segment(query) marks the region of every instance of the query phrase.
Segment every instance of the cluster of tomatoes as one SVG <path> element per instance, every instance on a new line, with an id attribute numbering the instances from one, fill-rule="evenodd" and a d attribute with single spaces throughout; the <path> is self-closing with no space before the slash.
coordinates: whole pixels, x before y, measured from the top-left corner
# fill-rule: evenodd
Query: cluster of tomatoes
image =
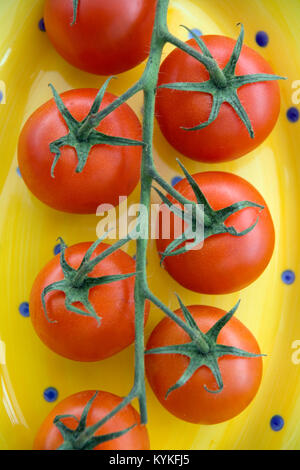
<path id="1" fill-rule="evenodd" d="M 18 153 L 20 171 L 27 186 L 34 195 L 52 208 L 72 213 L 94 213 L 100 203 L 118 204 L 119 196 L 129 195 L 138 183 L 140 175 L 142 130 L 135 112 L 125 103 L 115 109 L 95 126 L 97 138 L 109 140 L 89 146 L 84 159 L 84 137 L 92 143 L 91 132 L 84 134 L 88 116 L 94 117 L 117 98 L 104 90 L 96 108 L 98 89 L 78 89 L 68 91 L 44 104 L 34 112 L 25 124 L 20 135 Z M 114 282 L 91 286 L 84 298 L 101 319 L 100 326 L 92 316 L 77 314 L 75 310 L 82 308 L 79 296 L 71 311 L 66 302 L 66 292 L 59 289 L 61 281 L 71 296 L 80 285 L 76 273 L 84 263 L 92 243 L 79 243 L 66 249 L 43 268 L 34 282 L 30 300 L 31 319 L 38 335 L 47 346 L 60 355 L 76 361 L 99 361 L 119 352 L 134 341 L 134 277 L 125 276 L 135 272 L 135 261 L 120 248 L 104 258 L 87 273 L 85 279 L 118 276 L 125 277 Z M 274 247 L 274 227 L 266 202 L 250 183 L 231 173 L 213 171 L 192 175 L 214 211 L 218 211 L 242 201 L 250 201 L 264 208 L 248 207 L 228 215 L 226 227 L 234 226 L 238 233 L 250 227 L 254 228 L 242 236 L 222 233 L 206 238 L 202 250 L 194 250 L 164 258 L 164 267 L 173 278 L 186 288 L 199 293 L 222 294 L 238 291 L 253 282 L 264 270 L 270 261 Z M 104 75 L 117 74 L 132 68 L 144 60 L 149 52 L 157 1 L 91 0 L 46 0 L 44 16 L 47 34 L 57 51 L 71 64 L 88 72 Z M 208 120 L 212 109 L 212 95 L 160 87 L 156 97 L 156 115 L 161 131 L 169 143 L 184 156 L 202 162 L 218 163 L 238 158 L 257 147 L 271 132 L 279 115 L 280 97 L 277 81 L 268 81 L 243 85 L 237 93 L 251 122 L 253 133 L 252 137 L 232 106 L 224 101 L 215 119 L 205 128 L 193 131 L 186 130 Z M 215 378 L 208 368 L 200 367 L 186 384 L 166 397 L 166 393 L 188 367 L 188 358 L 177 354 L 146 355 L 146 371 L 150 384 L 161 403 L 174 415 L 189 422 L 211 424 L 221 422 L 238 414 L 251 402 L 259 387 L 262 374 L 262 359 L 225 356 L 218 361 L 225 388 L 218 394 L 210 394 L 204 387 L 215 389 Z M 63 436 L 53 421 L 57 415 L 69 415 L 62 420 L 68 428 L 75 429 L 93 392 L 89 391 L 75 394 L 58 404 L 42 425 L 35 442 L 35 449 L 56 449 L 63 443 Z M 208 81 L 210 75 L 204 65 L 177 47 L 166 58 L 161 66 L 158 84 Z M 259 346 L 250 331 L 236 319 L 231 319 L 221 332 L 217 342 L 259 354 Z M 147 349 L 187 343 L 190 338 L 177 324 L 165 318 L 156 327 L 149 338 Z M 138 425 L 121 436 L 98 445 L 95 449 L 148 449 L 149 441 L 145 426 Z M 236 75 L 273 74 L 270 66 L 254 51 L 243 45 L 236 68 Z M 221 69 L 225 68 L 235 46 L 234 40 L 220 36 L 203 36 L 202 39 Z M 87 426 L 95 424 L 120 403 L 121 398 L 106 392 L 99 392 L 92 404 L 87 419 Z M 132 426 L 140 419 L 130 403 L 95 433 L 112 433 Z M 200 330 L 205 333 L 226 313 L 219 309 L 197 305 L 188 308 Z M 187 179 L 182 179 L 174 188 L 188 200 L 195 201 L 195 195 Z M 166 240 L 161 236 L 161 227 L 156 249 L 162 254 L 176 237 Z M 88 257 L 94 260 L 109 248 L 101 242 Z M 199 46 L 193 37 L 187 44 L 199 52 Z M 123 141 L 119 145 L 111 140 L 115 135 Z M 78 168 L 80 152 L 84 163 Z M 147 304 L 145 311 L 145 322 L 150 309 Z M 127 146 L 126 139 L 136 144 Z M 180 308 L 175 314 L 183 315 Z"/>

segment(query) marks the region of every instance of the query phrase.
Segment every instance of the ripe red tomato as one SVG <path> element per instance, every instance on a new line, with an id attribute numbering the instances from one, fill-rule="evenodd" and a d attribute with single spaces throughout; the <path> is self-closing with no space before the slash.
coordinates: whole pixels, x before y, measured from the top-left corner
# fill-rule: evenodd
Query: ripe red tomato
<path id="1" fill-rule="evenodd" d="M 247 234 L 239 237 L 228 233 L 214 235 L 205 239 L 202 248 L 188 251 L 182 254 L 166 257 L 164 261 L 164 267 L 175 280 L 188 289 L 205 294 L 224 294 L 234 292 L 244 288 L 257 279 L 266 268 L 272 256 L 275 240 L 274 227 L 270 213 L 265 201 L 259 193 L 250 183 L 238 176 L 230 173 L 220 172 L 205 172 L 192 175 L 214 210 L 222 209 L 240 201 L 248 201 L 265 206 L 262 211 L 253 207 L 243 209 L 230 216 L 225 223 L 226 227 L 233 226 L 239 232 L 251 227 L 259 217 L 257 225 Z M 167 247 L 174 239 L 174 229 L 176 216 L 170 213 L 170 239 L 163 239 L 163 219 L 160 212 L 157 248 L 159 253 L 163 253 Z M 183 179 L 175 185 L 175 189 L 185 196 L 189 200 L 197 202 L 192 189 L 187 180 Z M 169 197 L 172 202 L 175 201 Z"/>
<path id="2" fill-rule="evenodd" d="M 162 88 L 158 89 L 156 104 L 156 116 L 161 130 L 166 139 L 177 151 L 186 156 L 197 161 L 213 163 L 228 161 L 241 157 L 254 149 L 264 141 L 275 126 L 280 110 L 280 97 L 279 84 L 275 81 L 246 84 L 236 91 L 251 121 L 255 136 L 251 138 L 247 129 L 234 109 L 227 102 L 222 104 L 218 116 L 215 121 L 200 130 L 188 131 L 181 128 L 192 128 L 208 120 L 212 107 L 212 96 L 207 93 L 191 91 L 182 91 Z M 203 82 L 209 80 L 209 74 L 206 68 L 196 59 L 179 49 L 175 49 L 169 54 L 161 65 L 158 86 L 169 83 L 182 82 Z M 243 46 L 241 54 L 237 63 L 236 75 L 262 74 L 273 74 L 271 67 L 259 54 L 247 46 Z M 209 35 L 201 37 L 222 70 L 230 59 L 236 41 L 223 36 Z M 195 49 L 201 51 L 194 38 L 186 42 Z"/>
<path id="3" fill-rule="evenodd" d="M 133 277 L 103 285 L 92 287 L 89 292 L 89 300 L 101 320 L 100 326 L 94 318 L 74 313 L 68 310 L 65 305 L 65 294 L 59 290 L 50 291 L 45 298 L 48 318 L 52 321 L 48 321 L 43 308 L 41 296 L 45 287 L 64 278 L 60 262 L 60 255 L 56 255 L 40 272 L 33 285 L 30 298 L 30 314 L 33 325 L 40 339 L 53 351 L 67 358 L 79 361 L 97 361 L 112 356 L 128 346 L 134 341 L 135 328 L 134 319 L 135 315 L 134 294 L 134 288 L 135 278 Z M 135 262 L 128 254 L 121 250 L 117 250 L 95 266 L 89 277 L 96 277 L 132 273 L 136 272 Z M 75 269 L 79 267 L 87 250 L 92 245 L 88 241 L 71 246 L 66 249 L 65 255 L 67 263 Z M 91 258 L 91 260 L 110 246 L 102 242 L 95 250 Z M 149 312 L 149 302 L 145 310 L 145 321 Z M 76 306 L 82 309 L 82 305 L 76 302 Z"/>
<path id="4" fill-rule="evenodd" d="M 51 169 L 54 157 L 49 148 L 49 144 L 68 134 L 69 130 L 55 103 L 53 98 L 35 111 L 27 121 L 22 130 L 19 141 L 18 152 L 19 167 L 23 178 L 30 191 L 40 200 L 54 209 L 74 213 L 95 213 L 99 204 L 111 204 L 115 206 L 119 204 L 119 196 L 128 196 L 138 183 L 140 175 L 141 153 L 141 146 L 129 146 L 95 145 L 90 151 L 86 164 L 80 173 L 75 172 L 78 160 L 74 147 L 65 146 L 61 148 L 61 156 L 54 169 L 54 177 L 51 176 Z M 128 138 L 142 141 L 141 125 L 136 115 L 128 105 L 124 103 L 100 122 L 96 130 L 108 135 Z M 72 115 L 76 120 L 81 121 L 87 116 L 99 90 L 93 89 L 78 89 L 65 92 L 61 96 L 64 103 Z M 116 97 L 109 93 L 105 93 L 100 110 L 112 103 Z"/>
<path id="5" fill-rule="evenodd" d="M 55 450 L 63 444 L 63 437 L 53 422 L 54 418 L 59 415 L 74 415 L 79 421 L 87 403 L 94 395 L 96 391 L 85 391 L 71 395 L 59 403 L 51 412 L 44 421 L 37 434 L 34 443 L 34 450 Z M 149 450 L 149 439 L 146 427 L 139 424 L 122 436 L 96 446 L 93 450 Z M 141 421 L 138 412 L 130 405 L 128 405 L 109 420 L 95 432 L 95 436 L 103 435 L 124 430 Z M 93 425 L 102 419 L 110 412 L 122 402 L 121 398 L 108 392 L 100 391 L 92 404 L 87 417 L 87 427 Z M 79 425 L 75 418 L 70 417 L 61 420 L 67 427 L 73 430 Z"/>
<path id="6" fill-rule="evenodd" d="M 252 358 L 231 356 L 227 355 L 219 358 L 218 363 L 224 386 L 223 390 L 218 393 L 211 393 L 204 389 L 205 385 L 209 390 L 217 390 L 216 380 L 211 371 L 205 366 L 198 368 L 191 378 L 182 386 L 173 391 L 166 397 L 167 390 L 177 382 L 189 365 L 189 357 L 178 354 L 150 354 L 145 356 L 147 377 L 152 388 L 159 401 L 166 409 L 177 417 L 189 422 L 203 424 L 216 424 L 230 419 L 242 412 L 254 398 L 259 388 L 262 376 L 262 357 L 256 357 Z M 232 317 L 221 331 L 218 338 L 217 343 L 238 348 L 256 354 L 260 354 L 260 349 L 253 335 L 240 321 Z M 173 321 L 168 318 L 164 318 L 153 331 L 147 343 L 147 350 L 163 346 L 184 344 L 190 342 L 189 336 Z M 195 305 L 187 307 L 202 332 L 206 333 L 227 312 L 213 307 Z M 180 308 L 175 313 L 182 317 L 182 312 Z"/>
<path id="7" fill-rule="evenodd" d="M 73 0 L 46 0 L 45 4 L 44 17 L 46 30 L 53 45 L 60 55 L 71 64 L 85 71 L 101 75 L 113 75 L 129 70 L 143 61 L 149 55 L 152 31 L 154 23 L 156 0 L 132 0 L 128 1 L 120 0 L 79 0 L 77 18 L 76 23 L 72 25 L 73 13 Z"/>

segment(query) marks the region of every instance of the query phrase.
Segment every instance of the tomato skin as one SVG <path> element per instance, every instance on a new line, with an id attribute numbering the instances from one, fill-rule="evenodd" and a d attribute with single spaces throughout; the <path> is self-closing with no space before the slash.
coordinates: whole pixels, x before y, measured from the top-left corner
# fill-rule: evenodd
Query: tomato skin
<path id="1" fill-rule="evenodd" d="M 47 285 L 63 279 L 63 274 L 60 264 L 60 255 L 56 255 L 40 272 L 33 285 L 30 298 L 30 316 L 36 332 L 45 345 L 58 354 L 76 361 L 98 361 L 114 355 L 125 348 L 133 342 L 135 329 L 134 320 L 135 315 L 134 298 L 134 290 L 135 276 L 109 284 L 93 287 L 89 292 L 89 299 L 96 311 L 102 319 L 99 326 L 94 318 L 84 316 L 68 311 L 65 306 L 65 294 L 60 291 L 54 291 L 47 294 L 46 299 L 47 312 L 50 319 L 58 322 L 53 324 L 47 320 L 43 308 L 41 298 L 42 291 Z M 105 275 L 131 273 L 136 271 L 135 261 L 126 253 L 121 250 L 117 250 L 98 264 L 90 274 L 91 277 L 99 277 Z M 78 268 L 86 252 L 92 243 L 84 242 L 72 246 L 66 249 L 66 260 L 73 268 Z M 109 245 L 102 243 L 95 249 L 92 259 L 104 251 Z M 145 322 L 148 317 L 149 311 L 149 302 L 145 309 Z M 84 307 L 79 303 L 75 303 L 80 308 Z"/>
<path id="2" fill-rule="evenodd" d="M 54 170 L 54 179 L 51 175 L 51 168 L 54 158 L 49 147 L 50 143 L 68 134 L 69 130 L 56 105 L 53 98 L 32 114 L 23 127 L 19 140 L 18 151 L 19 168 L 25 183 L 33 194 L 44 203 L 55 209 L 72 213 L 95 213 L 99 204 L 111 204 L 116 207 L 119 203 L 119 196 L 128 196 L 136 186 L 140 178 L 141 146 L 123 146 L 97 145 L 91 149 L 86 165 L 81 173 L 74 173 L 78 162 L 75 149 L 67 146 L 61 148 L 61 156 Z M 142 135 L 140 122 L 132 109 L 125 103 L 104 119 L 96 129 L 106 134 L 142 141 Z M 65 92 L 61 96 L 65 104 L 73 116 L 79 121 L 83 120 L 87 115 L 98 92 L 96 89 L 78 89 Z M 105 108 L 117 98 L 109 93 L 105 93 L 100 109 Z"/>
<path id="3" fill-rule="evenodd" d="M 186 384 L 170 393 L 166 400 L 165 396 L 169 388 L 176 383 L 188 366 L 189 358 L 185 356 L 176 354 L 154 354 L 145 356 L 146 362 L 146 374 L 153 391 L 160 402 L 166 409 L 180 419 L 193 423 L 202 424 L 216 424 L 231 419 L 243 411 L 254 398 L 260 386 L 262 375 L 262 358 L 244 358 L 229 356 L 223 356 L 218 361 L 224 385 L 223 390 L 217 394 L 208 393 L 204 388 L 205 384 L 211 390 L 217 390 L 216 381 L 211 371 L 205 366 L 198 369 Z M 260 355 L 260 350 L 255 338 L 247 328 L 236 318 L 232 318 L 220 333 L 217 343 L 236 347 Z M 146 349 L 178 344 L 183 344 L 191 341 L 188 335 L 173 321 L 168 318 L 164 318 L 153 331 L 148 341 Z M 217 308 L 195 305 L 188 308 L 200 329 L 205 333 L 227 312 Z M 175 313 L 183 318 L 182 312 L 179 308 Z"/>
<path id="4" fill-rule="evenodd" d="M 149 55 L 152 31 L 154 23 L 156 0 L 133 0 L 129 2 L 122 0 L 80 0 L 76 24 L 71 26 L 73 15 L 73 0 L 46 0 L 45 4 L 44 15 L 46 30 L 53 45 L 60 55 L 72 65 L 87 72 L 102 75 L 118 74 L 133 68 L 144 60 Z"/>
<path id="5" fill-rule="evenodd" d="M 83 391 L 70 396 L 59 403 L 46 418 L 39 430 L 36 436 L 34 443 L 33 450 L 56 450 L 63 443 L 63 439 L 59 431 L 53 423 L 54 418 L 58 415 L 67 414 L 75 415 L 79 420 L 87 403 L 93 396 L 97 392 L 93 391 Z M 150 446 L 146 426 L 138 424 L 137 426 L 119 438 L 106 442 L 97 446 L 94 450 L 149 450 Z M 100 391 L 94 401 L 87 417 L 87 426 L 91 426 L 99 421 L 117 406 L 122 400 L 121 398 L 108 392 Z M 130 405 L 128 405 L 101 427 L 95 434 L 96 436 L 118 431 L 125 429 L 140 421 L 139 413 Z M 66 418 L 61 421 L 71 429 L 76 429 L 78 423 L 72 418 Z"/>
<path id="6" fill-rule="evenodd" d="M 238 115 L 228 103 L 223 103 L 217 119 L 207 127 L 196 131 L 185 131 L 182 127 L 190 128 L 208 120 L 212 105 L 212 96 L 206 93 L 192 92 L 164 89 L 158 89 L 156 104 L 156 115 L 161 131 L 169 143 L 180 153 L 194 160 L 203 162 L 216 163 L 234 160 L 252 151 L 266 139 L 276 124 L 280 109 L 280 95 L 279 84 L 275 81 L 244 85 L 238 89 L 238 95 L 251 121 L 256 136 L 252 139 Z M 202 64 L 181 50 L 176 49 L 169 54 L 161 65 L 158 86 L 168 83 L 181 82 L 202 82 L 209 79 L 209 73 Z M 244 75 L 260 73 L 274 74 L 272 68 L 258 53 L 246 46 L 243 46 L 241 55 L 237 64 L 236 75 Z M 231 56 L 236 41 L 227 37 L 211 35 L 201 37 L 222 69 L 223 69 Z M 195 49 L 201 50 L 193 38 L 186 42 Z"/>
<path id="7" fill-rule="evenodd" d="M 238 232 L 242 231 L 254 224 L 259 214 L 259 221 L 253 230 L 246 235 L 239 237 L 228 234 L 220 234 L 209 237 L 204 242 L 202 248 L 196 250 L 192 250 L 180 255 L 166 257 L 163 263 L 164 267 L 175 280 L 188 289 L 205 294 L 225 294 L 241 290 L 256 280 L 266 268 L 271 258 L 274 249 L 275 237 L 273 222 L 268 208 L 263 198 L 253 186 L 241 177 L 230 173 L 220 172 L 203 172 L 193 176 L 213 209 L 219 210 L 239 201 L 249 201 L 265 206 L 261 212 L 256 208 L 246 208 L 232 215 L 226 220 L 225 225 L 235 227 Z M 164 252 L 167 247 L 174 239 L 174 215 L 170 213 L 171 239 L 162 239 L 162 223 L 160 218 L 157 244 L 158 253 Z M 183 179 L 173 187 L 191 201 L 196 201 L 194 194 L 186 179 Z"/>

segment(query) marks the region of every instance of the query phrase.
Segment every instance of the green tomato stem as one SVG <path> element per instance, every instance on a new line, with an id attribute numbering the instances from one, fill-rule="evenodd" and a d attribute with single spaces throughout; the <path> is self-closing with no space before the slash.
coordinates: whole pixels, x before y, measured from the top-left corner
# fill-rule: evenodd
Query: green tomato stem
<path id="1" fill-rule="evenodd" d="M 164 37 L 166 41 L 170 43 L 179 48 L 191 56 L 203 63 L 209 72 L 211 78 L 217 87 L 221 89 L 227 87 L 228 83 L 225 75 L 215 60 L 204 56 L 200 57 L 198 51 L 197 51 L 186 43 L 180 40 L 175 36 L 172 35 L 169 31 L 165 31 Z"/>
<path id="2" fill-rule="evenodd" d="M 206 341 L 197 334 L 194 329 L 185 322 L 171 310 L 165 305 L 148 289 L 146 293 L 147 298 L 155 305 L 163 311 L 168 317 L 179 325 L 189 336 L 191 338 L 196 341 L 199 348 L 203 354 L 207 353 L 209 351 L 209 347 Z"/>
<path id="3" fill-rule="evenodd" d="M 135 283 L 135 383 L 134 387 L 137 389 L 140 409 L 141 423 L 147 423 L 147 414 L 145 384 L 144 361 L 144 314 L 146 298 L 145 294 L 148 289 L 146 259 L 149 234 L 149 209 L 151 200 L 152 174 L 151 170 L 154 166 L 153 157 L 153 137 L 155 105 L 155 97 L 161 58 L 164 42 L 161 37 L 161 31 L 167 27 L 166 22 L 169 0 L 159 0 L 157 5 L 155 21 L 149 58 L 143 75 L 141 81 L 143 85 L 144 96 L 143 140 L 144 144 L 142 154 L 141 177 L 141 189 L 140 204 L 148 209 L 147 217 L 143 222 L 143 234 L 145 235 L 137 240 L 136 271 L 138 272 Z"/>

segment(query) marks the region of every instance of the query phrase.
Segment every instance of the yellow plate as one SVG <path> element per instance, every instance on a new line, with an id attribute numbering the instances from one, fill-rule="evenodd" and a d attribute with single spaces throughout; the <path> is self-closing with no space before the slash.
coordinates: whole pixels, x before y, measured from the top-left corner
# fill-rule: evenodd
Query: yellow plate
<path id="1" fill-rule="evenodd" d="M 218 297 L 196 295 L 182 288 L 161 269 L 152 242 L 148 256 L 149 280 L 151 287 L 171 308 L 177 307 L 173 292 L 178 291 L 186 303 L 204 303 L 230 310 L 239 297 L 243 300 L 237 315 L 256 336 L 262 349 L 268 356 L 264 361 L 264 373 L 262 385 L 255 400 L 241 415 L 226 423 L 210 427 L 187 424 L 173 417 L 162 408 L 148 386 L 149 428 L 152 449 L 300 449 L 299 416 L 300 412 L 300 356 L 297 351 L 300 346 L 299 296 L 296 282 L 287 286 L 281 279 L 282 271 L 292 270 L 297 276 L 300 256 L 298 209 L 300 204 L 298 184 L 299 166 L 299 123 L 290 123 L 286 115 L 288 109 L 297 104 L 297 89 L 300 83 L 299 35 L 300 19 L 300 0 L 172 0 L 169 13 L 169 24 L 172 31 L 184 40 L 188 38 L 180 24 L 199 29 L 204 33 L 219 33 L 234 37 L 239 33 L 236 23 L 243 22 L 246 30 L 246 44 L 260 52 L 270 62 L 277 74 L 288 76 L 288 81 L 281 83 L 282 105 L 279 123 L 269 139 L 251 154 L 235 162 L 212 166 L 217 169 L 234 172 L 246 178 L 260 190 L 270 207 L 276 227 L 277 239 L 275 254 L 267 270 L 259 280 L 241 293 Z M 55 404 L 44 400 L 44 390 L 53 386 L 58 392 L 58 400 L 83 389 L 101 389 L 125 396 L 131 387 L 133 376 L 133 347 L 129 348 L 111 359 L 93 364 L 77 363 L 61 358 L 46 348 L 37 337 L 29 319 L 20 314 L 19 305 L 28 300 L 32 283 L 37 273 L 52 256 L 57 237 L 62 235 L 68 244 L 96 238 L 97 217 L 68 215 L 54 211 L 39 202 L 29 193 L 17 171 L 16 146 L 22 124 L 34 110 L 51 96 L 47 83 L 52 82 L 60 92 L 73 88 L 99 87 L 105 79 L 77 71 L 59 57 L 38 25 L 43 12 L 43 0 L 2 0 L 0 4 L 0 84 L 2 100 L 0 107 L 0 131 L 1 153 L 0 183 L 2 190 L 0 201 L 0 261 L 1 289 L 0 354 L 0 449 L 30 449 L 39 425 Z M 155 134 L 156 160 L 161 172 L 169 181 L 179 173 L 175 162 L 176 152 L 164 141 L 156 125 Z M 119 95 L 139 77 L 143 69 L 143 65 L 122 75 L 110 85 L 110 91 Z M 267 47 L 261 49 L 255 42 L 256 31 L 265 30 L 271 39 Z M 147 337 L 162 315 L 153 307 L 146 331 Z M 182 159 L 190 172 L 205 170 L 213 167 Z M 285 420 L 281 431 L 273 431 L 269 421 L 276 414 Z M 141 96 L 129 102 L 141 118 Z M 137 202 L 139 195 L 138 187 L 129 200 Z M 134 254 L 134 246 L 129 246 L 129 253 Z"/>

